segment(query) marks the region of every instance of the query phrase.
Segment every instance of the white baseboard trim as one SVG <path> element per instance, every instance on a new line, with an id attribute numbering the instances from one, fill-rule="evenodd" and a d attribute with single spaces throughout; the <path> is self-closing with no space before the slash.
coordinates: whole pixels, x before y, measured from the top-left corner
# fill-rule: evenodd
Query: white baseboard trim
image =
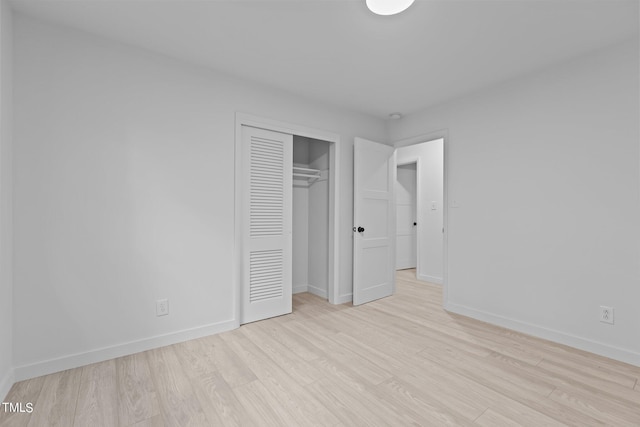
<path id="1" fill-rule="evenodd" d="M 348 293 L 350 294 L 342 295 L 338 296 L 338 299 L 333 303 L 336 304 L 343 304 L 347 303 L 352 302 L 353 298 L 352 297 L 352 293 Z"/>
<path id="2" fill-rule="evenodd" d="M 294 285 L 292 289 L 292 293 L 295 294 L 299 293 L 308 292 L 309 285 Z"/>
<path id="3" fill-rule="evenodd" d="M 444 307 L 447 311 L 469 317 L 537 337 L 606 357 L 637 366 L 640 366 L 640 354 L 632 351 L 570 334 L 502 316 L 449 302 L 447 302 Z"/>
<path id="4" fill-rule="evenodd" d="M 53 373 L 132 354 L 207 336 L 238 328 L 239 322 L 235 319 L 180 331 L 108 347 L 97 349 L 82 353 L 74 354 L 31 364 L 15 367 L 15 380 L 19 381 Z"/>
<path id="5" fill-rule="evenodd" d="M 443 280 L 442 277 L 438 277 L 421 274 L 417 276 L 419 280 L 441 285 L 443 284 Z"/>
<path id="6" fill-rule="evenodd" d="M 312 285 L 308 285 L 308 292 L 315 295 L 326 299 L 327 297 L 327 293 L 326 289 L 319 288 Z"/>
<path id="7" fill-rule="evenodd" d="M 9 369 L 9 370 L 0 381 L 0 401 L 4 402 L 9 392 L 15 381 L 15 375 L 13 369 Z"/>

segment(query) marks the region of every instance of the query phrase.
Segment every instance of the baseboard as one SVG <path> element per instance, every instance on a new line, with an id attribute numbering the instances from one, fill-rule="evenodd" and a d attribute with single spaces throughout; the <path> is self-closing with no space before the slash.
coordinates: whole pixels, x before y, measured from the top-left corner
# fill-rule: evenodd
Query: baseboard
<path id="1" fill-rule="evenodd" d="M 327 293 L 326 289 L 319 288 L 311 285 L 308 285 L 308 292 L 315 295 L 326 299 L 327 297 Z"/>
<path id="2" fill-rule="evenodd" d="M 418 280 L 425 281 L 436 284 L 442 285 L 443 281 L 442 277 L 438 277 L 427 275 L 422 274 L 418 275 Z"/>
<path id="3" fill-rule="evenodd" d="M 299 293 L 308 292 L 309 285 L 294 285 L 292 289 L 292 293 L 295 294 Z"/>
<path id="4" fill-rule="evenodd" d="M 69 355 L 32 364 L 15 367 L 15 379 L 19 381 L 53 373 L 132 354 L 203 337 L 235 329 L 239 327 L 237 320 L 231 320 L 157 336 L 114 346 L 98 349 L 83 353 Z"/>
<path id="5" fill-rule="evenodd" d="M 15 381 L 15 375 L 13 369 L 9 369 L 9 370 L 0 381 L 0 401 L 4 402 L 9 392 Z"/>
<path id="6" fill-rule="evenodd" d="M 633 365 L 640 366 L 640 353 L 606 344 L 559 331 L 550 329 L 536 325 L 468 307 L 449 302 L 445 304 L 445 310 L 506 328 L 575 348 Z"/>
<path id="7" fill-rule="evenodd" d="M 338 296 L 337 300 L 333 302 L 335 303 L 332 304 L 343 304 L 352 302 L 353 298 L 352 297 L 352 293 L 348 293 L 350 294 L 342 295 Z"/>

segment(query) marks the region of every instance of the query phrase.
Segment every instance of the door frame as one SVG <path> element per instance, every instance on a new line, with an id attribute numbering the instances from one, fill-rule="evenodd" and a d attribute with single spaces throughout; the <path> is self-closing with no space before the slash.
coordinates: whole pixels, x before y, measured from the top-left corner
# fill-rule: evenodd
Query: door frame
<path id="1" fill-rule="evenodd" d="M 248 126 L 278 132 L 321 140 L 328 142 L 330 147 L 329 158 L 329 207 L 328 266 L 329 270 L 327 296 L 330 303 L 334 304 L 339 303 L 339 281 L 340 267 L 339 249 L 340 237 L 339 233 L 340 205 L 340 136 L 330 132 L 241 112 L 235 112 L 235 170 L 234 191 L 235 195 L 234 206 L 234 263 L 233 274 L 234 296 L 234 308 L 233 321 L 236 327 L 240 327 L 240 322 L 242 290 L 242 232 L 244 225 L 242 221 L 242 200 L 243 192 L 242 157 L 243 153 L 242 126 Z"/>
<path id="2" fill-rule="evenodd" d="M 396 168 L 406 165 L 415 164 L 416 168 L 416 213 L 422 212 L 422 208 L 421 197 L 419 197 L 420 191 L 421 190 L 420 159 L 417 155 L 414 157 L 409 157 L 407 161 L 401 162 L 396 162 Z M 416 274 L 419 278 L 420 274 L 420 265 L 417 261 L 419 257 L 420 251 L 420 240 L 418 237 L 418 229 L 416 229 L 415 247 L 416 261 Z M 398 146 L 394 146 L 394 148 L 398 149 Z M 396 212 L 397 210 L 397 200 L 396 202 Z M 396 241 L 397 239 L 397 229 L 396 231 Z M 397 249 L 397 240 L 396 242 L 396 251 Z M 417 214 L 416 216 L 416 222 L 417 220 Z"/>
<path id="3" fill-rule="evenodd" d="M 441 129 L 432 132 L 411 137 L 394 142 L 393 146 L 397 148 L 420 144 L 440 139 L 443 139 L 443 225 L 444 229 L 443 238 L 443 276 L 442 280 L 443 298 L 443 307 L 448 307 L 449 297 L 448 298 L 449 256 L 449 246 L 448 242 L 449 228 L 449 152 L 449 129 Z M 417 173 L 418 185 L 415 190 L 419 192 L 420 178 L 420 166 L 417 162 Z M 420 197 L 417 197 L 417 207 L 419 213 L 422 208 L 420 201 Z M 419 251 L 419 243 L 417 248 Z"/>

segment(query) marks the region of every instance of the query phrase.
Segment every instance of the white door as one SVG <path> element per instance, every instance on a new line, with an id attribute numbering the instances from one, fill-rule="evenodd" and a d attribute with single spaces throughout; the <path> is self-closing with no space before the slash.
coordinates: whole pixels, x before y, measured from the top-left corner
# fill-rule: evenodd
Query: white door
<path id="1" fill-rule="evenodd" d="M 395 289 L 395 210 L 394 189 L 396 178 L 395 148 L 389 146 L 355 137 L 354 152 L 354 261 L 353 304 L 358 305 L 377 299 L 392 295 Z"/>
<path id="2" fill-rule="evenodd" d="M 290 313 L 292 309 L 292 149 L 293 139 L 292 135 L 244 126 L 242 126 L 242 141 L 243 199 L 242 203 L 243 245 L 241 324 Z"/>
<path id="3" fill-rule="evenodd" d="M 417 264 L 416 255 L 417 203 L 417 190 L 416 163 L 404 165 L 398 165 L 397 170 L 396 193 L 396 270 L 402 269 L 415 268 Z"/>

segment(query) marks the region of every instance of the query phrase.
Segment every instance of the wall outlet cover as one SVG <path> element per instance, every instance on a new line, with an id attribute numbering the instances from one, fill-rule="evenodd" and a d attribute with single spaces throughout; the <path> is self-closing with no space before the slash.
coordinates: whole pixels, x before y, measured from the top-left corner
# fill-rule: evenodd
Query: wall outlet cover
<path id="1" fill-rule="evenodd" d="M 611 324 L 614 324 L 614 310 L 612 307 L 604 306 L 600 306 L 600 322 Z"/>
<path id="2" fill-rule="evenodd" d="M 159 316 L 169 315 L 169 310 L 168 299 L 161 299 L 156 301 L 156 315 Z"/>

